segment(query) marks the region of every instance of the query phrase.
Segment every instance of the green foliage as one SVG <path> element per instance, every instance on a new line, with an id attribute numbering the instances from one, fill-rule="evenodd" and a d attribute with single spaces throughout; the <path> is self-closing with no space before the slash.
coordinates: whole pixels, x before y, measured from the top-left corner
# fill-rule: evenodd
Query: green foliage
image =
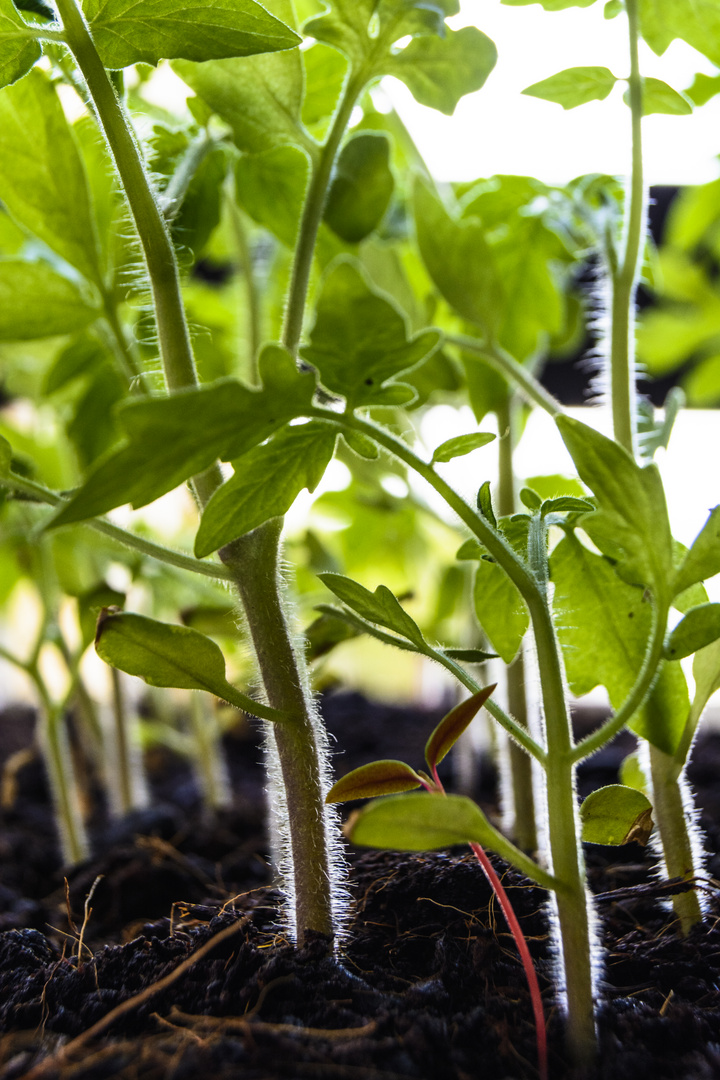
<path id="1" fill-rule="evenodd" d="M 301 355 L 318 369 L 321 383 L 329 390 L 344 397 L 349 409 L 378 404 L 406 404 L 416 396 L 414 390 L 405 383 L 394 381 L 396 376 L 413 368 L 432 353 L 439 344 L 440 336 L 437 331 L 429 330 L 409 337 L 405 317 L 388 299 L 370 288 L 364 276 L 352 261 L 342 258 L 331 266 L 324 280 L 309 341 L 301 350 Z"/>
<path id="2" fill-rule="evenodd" d="M 672 660 L 679 660 L 709 645 L 720 637 L 720 603 L 707 603 L 689 609 L 682 619 L 670 634 L 665 647 L 665 657 Z"/>
<path id="3" fill-rule="evenodd" d="M 92 291 L 78 285 L 77 280 L 59 273 L 46 261 L 31 262 L 20 259 L 0 259 L 0 341 L 32 340 L 77 332 L 97 318 L 100 313 L 97 298 Z"/>
<path id="4" fill-rule="evenodd" d="M 559 104 L 567 110 L 594 100 L 604 100 L 612 90 L 618 80 L 606 67 L 576 67 L 567 69 L 538 83 L 533 84 L 522 91 L 526 95 L 535 97 Z"/>
<path id="5" fill-rule="evenodd" d="M 288 354 L 280 346 L 266 346 L 259 363 L 263 390 L 252 390 L 234 380 L 223 380 L 211 385 L 181 392 L 169 397 L 126 402 L 117 414 L 128 441 L 97 464 L 85 483 L 61 509 L 51 523 L 56 526 L 92 517 L 129 502 L 136 508 L 143 506 L 210 466 L 217 457 L 232 460 L 263 440 L 310 405 L 315 387 L 313 373 L 298 371 Z M 153 470 L 146 468 L 149 453 L 153 458 Z"/>
<path id="6" fill-rule="evenodd" d="M 32 67 L 42 54 L 41 44 L 30 35 L 27 25 L 19 14 L 12 0 L 0 0 L 0 87 L 10 84 L 22 78 Z"/>
<path id="7" fill-rule="evenodd" d="M 457 795 L 441 796 L 420 793 L 388 797 L 372 802 L 350 819 L 344 831 L 353 844 L 384 849 L 415 851 L 435 850 L 472 842 L 487 846 L 493 842 L 492 830 L 487 819 L 477 805 L 468 798 Z"/>
<path id="8" fill-rule="evenodd" d="M 404 49 L 393 55 L 387 64 L 384 73 L 395 76 L 405 82 L 418 103 L 434 108 L 447 115 L 452 115 L 461 97 L 481 89 L 496 62 L 497 52 L 493 42 L 476 27 L 465 27 L 456 31 L 447 28 L 442 37 L 426 36 L 415 37 Z"/>
<path id="9" fill-rule="evenodd" d="M 237 200 L 245 211 L 259 224 L 265 227 L 290 248 L 294 246 L 299 226 L 308 173 L 308 163 L 306 155 L 294 145 L 284 145 L 263 152 L 243 155 L 238 161 L 235 170 Z"/>
<path id="10" fill-rule="evenodd" d="M 673 594 L 681 594 L 691 586 L 714 576 L 720 572 L 720 506 L 716 506 L 711 511 L 707 522 L 690 547 L 676 573 L 673 585 Z"/>
<path id="11" fill-rule="evenodd" d="M 432 458 L 432 463 L 442 463 L 447 462 L 457 457 L 466 455 L 477 449 L 486 445 L 493 441 L 496 437 L 493 433 L 485 432 L 477 432 L 454 437 L 446 441 L 435 449 Z"/>
<path id="12" fill-rule="evenodd" d="M 55 89 L 47 75 L 37 69 L 25 78 L 0 92 L 0 198 L 16 221 L 92 281 L 100 277 L 98 239 L 86 174 L 72 130 L 66 119 Z"/>
<path id="13" fill-rule="evenodd" d="M 301 39 L 296 33 L 254 0 L 227 0 L 222 7 L 213 0 L 195 0 L 191 6 L 179 7 L 176 0 L 85 0 L 83 7 L 97 48 L 104 65 L 112 70 L 138 63 L 156 64 L 162 58 L 182 58 L 189 61 L 210 61 L 289 49 L 298 44 Z"/>
<path id="14" fill-rule="evenodd" d="M 251 714 L 273 720 L 285 719 L 283 714 L 253 701 L 235 689 L 225 678 L 225 662 L 219 647 L 211 640 L 192 628 L 168 624 L 131 613 L 106 610 L 99 617 L 95 645 L 98 655 L 109 664 L 141 678 L 151 686 L 204 690 Z"/>
<path id="15" fill-rule="evenodd" d="M 443 718 L 430 735 L 425 748 L 425 759 L 430 770 L 434 769 L 444 758 L 467 728 L 496 688 L 495 683 L 474 694 L 470 697 L 462 701 Z"/>
<path id="16" fill-rule="evenodd" d="M 661 55 L 672 41 L 679 38 L 709 58 L 713 63 L 720 64 L 720 10 L 715 0 L 699 0 L 690 6 L 681 0 L 640 0 L 639 7 L 640 25 L 643 38 L 657 54 Z"/>
<path id="17" fill-rule="evenodd" d="M 642 107 L 644 116 L 655 114 L 686 115 L 692 113 L 692 105 L 685 96 L 676 91 L 666 83 L 660 80 L 648 77 L 643 79 L 643 88 Z M 629 105 L 629 91 L 625 91 L 624 99 Z"/>
<path id="18" fill-rule="evenodd" d="M 288 427 L 260 446 L 256 447 L 234 462 L 235 475 L 218 489 L 206 506 L 195 541 L 195 553 L 199 558 L 208 555 L 232 540 L 256 528 L 271 518 L 285 514 L 303 487 L 313 492 L 320 481 L 333 454 L 337 431 L 323 421 L 312 421 L 306 424 Z"/>
<path id="19" fill-rule="evenodd" d="M 386 212 L 394 187 L 394 179 L 389 165 L 390 143 L 384 134 L 361 133 L 349 139 L 339 155 L 324 211 L 324 219 L 338 236 L 349 243 L 358 243 L 376 229 Z"/>
<path id="20" fill-rule="evenodd" d="M 374 762 L 358 768 L 347 774 L 334 784 L 328 793 L 325 801 L 329 804 L 357 799 L 369 798 L 412 790 L 420 786 L 422 782 L 419 776 L 407 765 L 400 761 L 387 759 Z"/>
<path id="21" fill-rule="evenodd" d="M 299 50 L 286 48 L 283 52 L 210 61 L 200 64 L 184 60 L 173 60 L 172 67 L 177 73 L 211 109 L 230 125 L 236 145 L 242 150 L 254 153 L 270 150 L 289 144 L 307 148 L 315 146 L 301 120 L 304 79 L 303 63 Z M 294 17 L 290 0 L 276 1 L 272 8 L 294 30 Z"/>
<path id="22" fill-rule="evenodd" d="M 651 803 L 643 793 L 635 788 L 614 784 L 595 790 L 581 803 L 580 814 L 582 825 L 582 837 L 585 842 L 616 846 L 636 842 L 644 846 L 648 841 L 653 827 Z"/>
<path id="23" fill-rule="evenodd" d="M 627 581 L 652 587 L 659 597 L 667 594 L 672 573 L 672 543 L 663 488 L 657 469 L 653 464 L 640 468 L 623 448 L 609 439 L 576 420 L 562 416 L 556 422 L 581 478 L 597 498 L 598 510 L 583 522 L 583 526 L 599 549 L 618 563 L 618 571 Z"/>
<path id="24" fill-rule="evenodd" d="M 333 573 L 319 574 L 320 579 L 334 594 L 363 619 L 391 630 L 405 638 L 420 651 L 425 651 L 425 642 L 422 634 L 416 623 L 404 610 L 397 599 L 385 585 L 379 585 L 373 593 L 349 578 Z"/>
<path id="25" fill-rule="evenodd" d="M 642 588 L 627 583 L 619 577 L 609 560 L 588 550 L 571 532 L 554 549 L 550 562 L 554 593 L 553 606 L 558 634 L 563 650 L 567 679 L 572 692 L 580 697 L 599 685 L 606 687 L 612 707 L 617 709 L 623 704 L 634 684 L 642 664 L 650 631 L 652 614 Z M 672 754 L 678 745 L 687 716 L 687 686 L 678 664 L 665 664 L 649 699 L 628 723 L 632 730 L 655 744 L 666 753 Z"/>
<path id="26" fill-rule="evenodd" d="M 481 559 L 475 573 L 473 594 L 475 611 L 479 622 L 494 649 L 506 663 L 511 663 L 517 654 L 529 625 L 529 613 L 516 587 L 498 564 Z"/>

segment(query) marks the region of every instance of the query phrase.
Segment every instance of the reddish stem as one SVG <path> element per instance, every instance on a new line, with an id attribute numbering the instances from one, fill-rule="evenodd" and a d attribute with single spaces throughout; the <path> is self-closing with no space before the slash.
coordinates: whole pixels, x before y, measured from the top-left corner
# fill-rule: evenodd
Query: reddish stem
<path id="1" fill-rule="evenodd" d="M 531 998 L 535 1021 L 538 1068 L 540 1080 L 547 1080 L 548 1074 L 546 1026 L 540 990 L 531 955 L 524 935 L 506 892 L 486 853 L 479 843 L 471 842 L 470 847 L 478 860 L 489 883 L 498 899 L 509 928 L 514 938 L 524 969 Z"/>
<path id="2" fill-rule="evenodd" d="M 515 941 L 524 969 L 529 990 L 535 1019 L 539 1080 L 548 1080 L 547 1039 L 546 1027 L 541 995 L 537 978 L 531 955 L 524 935 L 506 892 L 493 866 L 481 845 L 476 842 L 470 842 L 470 846 L 499 902 L 509 928 Z M 431 772 L 439 793 L 446 794 L 438 774 L 437 763 L 432 762 Z M 428 784 L 423 784 L 427 791 L 432 791 Z"/>

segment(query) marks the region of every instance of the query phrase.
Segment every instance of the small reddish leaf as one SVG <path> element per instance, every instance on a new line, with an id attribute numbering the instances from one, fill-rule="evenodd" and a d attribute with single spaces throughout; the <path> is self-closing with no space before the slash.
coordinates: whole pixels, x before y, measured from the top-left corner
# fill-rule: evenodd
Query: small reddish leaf
<path id="1" fill-rule="evenodd" d="M 332 803 L 404 792 L 421 786 L 421 779 L 410 766 L 400 761 L 387 759 L 368 764 L 352 771 L 333 785 L 326 797 L 326 803 Z"/>
<path id="2" fill-rule="evenodd" d="M 441 762 L 460 736 L 467 728 L 479 710 L 495 690 L 496 684 L 485 688 L 462 702 L 447 714 L 440 722 L 429 737 L 425 750 L 426 761 L 431 772 Z"/>

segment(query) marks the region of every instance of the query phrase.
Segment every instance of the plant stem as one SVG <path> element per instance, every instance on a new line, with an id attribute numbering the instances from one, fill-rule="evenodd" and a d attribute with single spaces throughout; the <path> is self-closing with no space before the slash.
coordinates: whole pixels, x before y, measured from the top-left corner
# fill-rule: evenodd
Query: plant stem
<path id="1" fill-rule="evenodd" d="M 472 337 L 461 335 L 445 335 L 445 342 L 461 349 L 478 355 L 503 376 L 511 386 L 515 386 L 530 404 L 537 405 L 554 418 L 563 415 L 564 411 L 561 405 L 542 385 L 529 369 L 516 360 L 496 342 L 482 342 Z"/>
<path id="2" fill-rule="evenodd" d="M 258 380 L 257 359 L 261 341 L 260 318 L 260 300 L 256 283 L 251 250 L 243 217 L 236 200 L 234 189 L 227 192 L 226 202 L 231 226 L 240 260 L 240 267 L 244 276 L 249 324 L 249 353 L 251 381 L 256 384 Z"/>
<path id="3" fill-rule="evenodd" d="M 547 1080 L 548 1074 L 547 1049 L 547 1035 L 542 1000 L 535 970 L 527 942 L 508 896 L 493 866 L 480 844 L 474 842 L 469 845 L 481 866 L 487 880 L 496 895 L 519 953 L 529 987 L 535 1021 L 538 1059 L 538 1069 L 540 1080 Z"/>
<path id="4" fill-rule="evenodd" d="M 511 740 L 507 747 L 511 780 L 513 813 L 511 834 L 522 849 L 531 852 L 537 850 L 537 831 L 531 758 L 515 743 Z M 516 443 L 516 403 L 512 392 L 509 388 L 507 397 L 497 413 L 499 436 L 498 450 L 499 478 L 497 493 L 497 510 L 502 517 L 509 516 L 516 512 L 515 479 L 513 465 L 513 459 Z M 507 698 L 508 710 L 522 728 L 528 729 L 528 717 L 524 655 L 522 642 L 516 660 L 507 668 Z"/>
<path id="5" fill-rule="evenodd" d="M 590 926 L 582 849 L 579 842 L 580 826 L 575 797 L 573 744 L 569 712 L 567 708 L 562 660 L 547 599 L 535 573 L 518 556 L 501 535 L 467 505 L 464 500 L 403 442 L 376 424 L 345 413 L 341 415 L 315 407 L 310 413 L 358 431 L 383 446 L 427 480 L 481 541 L 517 587 L 528 606 L 535 636 L 547 737 L 547 756 L 545 762 L 548 798 L 548 827 L 552 874 L 557 883 L 555 888 L 565 980 L 567 1016 L 567 1038 L 573 1060 L 582 1065 L 589 1063 L 596 1054 L 597 1044 L 594 1020 Z"/>
<path id="6" fill-rule="evenodd" d="M 214 145 L 214 141 L 207 131 L 203 131 L 190 142 L 178 166 L 158 200 L 161 211 L 166 222 L 172 223 L 179 214 L 191 183 L 200 165 Z"/>
<path id="7" fill-rule="evenodd" d="M 684 775 L 677 776 L 674 759 L 650 743 L 650 765 L 653 808 L 662 844 L 662 848 L 668 877 L 692 880 L 695 876 L 694 858 L 683 796 Z M 680 921 L 681 930 L 684 936 L 697 924 L 702 921 L 702 913 L 697 893 L 693 890 L 673 896 L 673 908 Z"/>
<path id="8" fill-rule="evenodd" d="M 332 937 L 334 925 L 331 885 L 331 858 L 324 798 L 329 786 L 325 776 L 326 735 L 310 699 L 300 652 L 294 647 L 281 597 L 279 561 L 279 540 L 283 520 L 278 518 L 233 542 L 221 551 L 221 557 L 235 572 L 268 704 L 290 715 L 291 719 L 277 726 L 265 725 L 270 751 L 276 749 L 282 775 L 282 788 L 273 793 L 276 826 L 290 835 L 280 837 L 280 845 L 288 853 L 279 869 L 287 879 L 294 900 L 294 910 L 288 913 L 299 942 L 304 940 L 307 931 L 316 931 Z"/>
<path id="9" fill-rule="evenodd" d="M 114 721 L 114 751 L 112 767 L 113 776 L 117 778 L 118 802 L 118 810 L 121 815 L 128 814 L 133 808 L 134 803 L 127 714 L 120 673 L 117 668 L 111 667 L 113 717 Z"/>
<path id="10" fill-rule="evenodd" d="M 74 0 L 58 0 L 57 6 L 63 25 L 66 42 L 75 59 L 86 82 L 102 129 L 108 141 L 137 230 L 147 266 L 153 298 L 162 363 L 168 390 L 172 391 L 197 385 L 197 377 L 181 293 L 176 259 L 170 235 L 143 163 L 141 153 L 109 77 L 98 55 L 81 11 Z"/>
<path id="11" fill-rule="evenodd" d="M 128 380 L 131 393 L 143 394 L 148 395 L 150 391 L 145 374 L 133 355 L 119 320 L 114 296 L 110 293 L 106 293 L 103 298 L 104 314 L 105 321 L 109 329 L 118 363 L 123 374 Z"/>
<path id="12" fill-rule="evenodd" d="M 639 39 L 638 0 L 627 0 L 626 7 L 628 18 L 630 45 L 630 65 L 629 94 L 632 130 L 632 171 L 629 196 L 627 205 L 624 250 L 621 264 L 611 277 L 612 296 L 611 305 L 610 362 L 610 378 L 614 436 L 616 441 L 634 455 L 636 438 L 635 427 L 634 301 L 644 227 L 645 209 L 642 150 L 642 82 L 639 65 L 638 45 Z"/>
<path id="13" fill-rule="evenodd" d="M 312 164 L 309 184 L 305 200 L 298 239 L 295 251 L 282 336 L 285 347 L 295 356 L 301 338 L 306 301 L 318 230 L 321 223 L 331 176 L 338 150 L 357 99 L 367 80 L 366 73 L 362 70 L 356 73 L 351 72 L 328 135 L 316 163 Z"/>
<path id="14" fill-rule="evenodd" d="M 206 695 L 195 692 L 191 697 L 190 707 L 192 724 L 195 741 L 195 757 L 205 803 L 215 812 L 227 808 L 231 803 L 230 783 L 225 761 L 221 752 L 220 732 L 215 712 Z"/>
<path id="15" fill-rule="evenodd" d="M 208 577 L 220 580 L 234 580 L 234 574 L 221 564 L 201 561 L 183 553 L 167 548 L 130 532 L 103 519 L 90 519 L 79 524 L 100 533 L 121 544 L 164 563 Z M 38 483 L 11 473 L 8 477 L 0 477 L 0 486 L 4 486 L 30 498 L 54 506 L 60 506 L 64 500 L 62 496 Z"/>

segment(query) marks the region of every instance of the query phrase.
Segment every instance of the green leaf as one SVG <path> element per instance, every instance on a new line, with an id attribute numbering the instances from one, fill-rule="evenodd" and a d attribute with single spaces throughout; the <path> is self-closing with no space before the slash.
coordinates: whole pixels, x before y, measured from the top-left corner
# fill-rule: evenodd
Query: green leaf
<path id="1" fill-rule="evenodd" d="M 0 0 L 0 88 L 20 79 L 30 70 L 43 53 L 40 43 L 32 36 L 32 32 L 19 14 L 12 0 Z M 51 11 L 50 18 L 55 15 Z"/>
<path id="2" fill-rule="evenodd" d="M 98 340 L 91 333 L 83 333 L 69 342 L 67 346 L 59 352 L 55 360 L 47 370 L 43 383 L 43 394 L 50 395 L 57 392 L 78 378 L 93 370 L 97 370 L 107 359 L 107 353 Z"/>
<path id="3" fill-rule="evenodd" d="M 473 597 L 476 615 L 492 646 L 506 663 L 510 664 L 516 656 L 529 625 L 528 611 L 517 589 L 498 564 L 483 560 L 478 565 L 475 576 Z"/>
<path id="4" fill-rule="evenodd" d="M 511 6 L 525 6 L 532 3 L 538 2 L 545 11 L 557 11 L 566 10 L 572 7 L 585 8 L 596 2 L 593 0 L 500 0 L 504 5 Z"/>
<path id="5" fill-rule="evenodd" d="M 539 494 L 529 487 L 524 487 L 520 489 L 519 497 L 521 502 L 532 512 L 540 510 L 543 504 Z"/>
<path id="6" fill-rule="evenodd" d="M 203 513 L 194 548 L 197 558 L 205 557 L 232 540 L 251 531 L 270 519 L 286 513 L 301 490 L 306 488 L 312 493 L 320 481 L 333 454 L 337 433 L 335 428 L 321 421 L 312 421 L 306 424 L 288 427 L 263 444 L 254 448 L 234 462 L 235 475 L 221 486 L 210 499 Z"/>
<path id="7" fill-rule="evenodd" d="M 620 781 L 623 786 L 632 788 L 646 794 L 648 790 L 648 783 L 646 774 L 641 762 L 639 751 L 634 751 L 626 756 L 621 763 L 619 771 L 619 777 Z"/>
<path id="8" fill-rule="evenodd" d="M 358 637 L 362 630 L 337 616 L 337 609 L 327 606 L 331 609 L 320 614 L 304 631 L 305 653 L 308 662 L 318 659 L 326 655 L 338 645 L 346 641 Z"/>
<path id="9" fill-rule="evenodd" d="M 350 409 L 371 405 L 396 403 L 397 399 L 392 396 L 399 386 L 407 401 L 407 388 L 393 382 L 395 376 L 414 367 L 437 348 L 440 338 L 439 331 L 429 330 L 409 337 L 406 318 L 387 298 L 371 289 L 355 262 L 342 258 L 332 265 L 324 280 L 309 344 L 300 350 L 303 357 L 318 369 L 321 381 L 327 389 L 344 397 Z"/>
<path id="10" fill-rule="evenodd" d="M 720 642 L 716 641 L 710 645 L 698 651 L 695 655 L 693 662 L 693 675 L 696 687 L 695 697 L 692 705 L 692 709 L 698 720 L 705 706 L 713 693 L 720 689 Z"/>
<path id="11" fill-rule="evenodd" d="M 342 431 L 342 437 L 349 447 L 359 456 L 367 460 L 374 460 L 378 458 L 379 454 L 379 449 L 376 443 L 366 436 L 352 430 Z"/>
<path id="12" fill-rule="evenodd" d="M 321 43 L 317 43 L 301 52 L 305 70 L 305 94 L 302 109 L 302 119 L 304 124 L 309 127 L 329 119 L 335 111 L 347 71 L 347 61 L 335 49 Z"/>
<path id="13" fill-rule="evenodd" d="M 349 578 L 333 573 L 318 574 L 320 580 L 340 599 L 363 618 L 371 622 L 390 629 L 406 638 L 422 651 L 426 647 L 423 635 L 414 620 L 406 613 L 397 599 L 385 585 L 379 585 L 373 593 Z"/>
<path id="14" fill-rule="evenodd" d="M 326 804 L 393 794 L 411 790 L 421 786 L 422 781 L 412 768 L 401 761 L 385 759 L 357 768 L 343 777 L 332 786 L 325 799 Z"/>
<path id="15" fill-rule="evenodd" d="M 66 431 L 76 451 L 82 467 L 86 468 L 118 441 L 118 429 L 113 416 L 113 407 L 127 395 L 127 381 L 121 377 L 112 364 L 105 364 L 96 372 L 75 405 L 73 415 L 66 425 Z M 106 418 L 104 423 L 98 423 L 98 417 Z"/>
<path id="16" fill-rule="evenodd" d="M 332 605 L 324 604 L 318 604 L 315 609 L 329 618 L 343 623 L 354 632 L 346 634 L 337 640 L 343 640 L 365 634 L 374 637 L 384 643 L 405 651 L 417 653 L 423 651 L 406 640 L 380 630 L 371 623 L 361 618 L 352 611 L 346 608 L 338 608 Z"/>
<path id="17" fill-rule="evenodd" d="M 417 178 L 414 193 L 414 212 L 418 244 L 424 263 L 434 283 L 447 302 L 463 317 L 481 326 L 488 334 L 497 328 L 501 317 L 503 301 L 502 288 L 498 279 L 492 252 L 485 238 L 483 226 L 476 220 L 456 221 L 446 211 L 442 204 L 424 180 Z"/>
<path id="18" fill-rule="evenodd" d="M 254 0 L 193 0 L 193 4 L 179 5 L 176 0 L 84 0 L 83 6 L 97 50 L 105 67 L 118 69 L 137 63 L 157 64 L 160 59 L 182 58 L 189 61 L 210 61 L 290 49 L 299 44 L 301 37 Z"/>
<path id="19" fill-rule="evenodd" d="M 434 450 L 431 463 L 447 462 L 457 457 L 466 455 L 475 450 L 492 442 L 496 437 L 493 433 L 485 432 L 477 432 L 455 437 L 447 440 Z"/>
<path id="20" fill-rule="evenodd" d="M 644 847 L 647 843 L 653 828 L 652 805 L 645 794 L 633 787 L 626 787 L 620 784 L 613 784 L 594 791 L 581 803 L 580 812 L 583 841 L 597 844 L 618 846 L 633 842 L 639 843 Z"/>
<path id="21" fill-rule="evenodd" d="M 9 476 L 12 458 L 12 450 L 11 445 L 7 439 L 0 435 L 0 476 L 5 477 Z"/>
<path id="22" fill-rule="evenodd" d="M 652 611 L 642 588 L 628 584 L 619 577 L 608 560 L 584 547 L 573 534 L 568 534 L 554 549 L 550 558 L 550 573 L 554 586 L 553 609 L 559 639 L 563 650 L 567 679 L 572 693 L 580 697 L 599 685 L 606 687 L 612 707 L 616 709 L 623 704 L 635 682 L 642 664 L 651 628 Z M 681 735 L 688 709 L 683 704 L 683 677 L 678 664 L 662 664 L 660 675 L 651 695 L 629 722 L 631 729 L 669 754 L 673 754 Z"/>
<path id="23" fill-rule="evenodd" d="M 106 608 L 120 609 L 125 604 L 125 594 L 112 588 L 103 581 L 81 594 L 77 598 L 78 613 L 82 639 L 84 649 L 94 641 L 96 633 L 98 619 L 102 610 Z"/>
<path id="24" fill-rule="evenodd" d="M 653 587 L 658 595 L 666 595 L 673 570 L 672 542 L 662 481 L 654 464 L 640 468 L 627 451 L 611 440 L 578 421 L 562 415 L 555 421 L 581 478 L 598 499 L 598 510 L 583 521 L 583 527 L 600 550 L 621 564 L 619 570 L 627 580 Z"/>
<path id="25" fill-rule="evenodd" d="M 540 335 L 555 335 L 561 330 L 563 319 L 563 304 L 553 265 L 567 260 L 567 252 L 556 234 L 546 227 L 540 215 L 527 213 L 516 213 L 496 235 L 492 247 L 497 275 L 505 298 L 502 321 L 499 330 L 500 341 L 513 356 L 522 361 L 536 352 Z"/>
<path id="26" fill-rule="evenodd" d="M 707 522 L 692 544 L 675 576 L 672 587 L 673 595 L 678 595 L 694 584 L 712 577 L 720 572 L 720 506 L 716 506 L 711 511 Z"/>
<path id="27" fill-rule="evenodd" d="M 653 78 L 643 77 L 642 110 L 642 116 L 654 114 L 683 115 L 691 114 L 693 110 L 692 105 L 685 96 L 679 93 L 663 81 Z M 626 104 L 630 104 L 629 90 L 625 90 L 623 98 Z"/>
<path id="28" fill-rule="evenodd" d="M 701 106 L 705 104 L 720 92 L 720 75 L 710 76 L 703 73 L 697 73 L 694 77 L 692 85 L 683 92 L 684 96 L 690 100 L 694 106 Z"/>
<path id="29" fill-rule="evenodd" d="M 337 161 L 324 212 L 324 220 L 339 237 L 349 243 L 358 243 L 369 235 L 380 224 L 389 204 L 394 187 L 394 178 L 389 164 L 390 146 L 387 136 L 377 133 L 361 133 L 350 138 L 343 148 Z"/>
<path id="30" fill-rule="evenodd" d="M 225 662 L 221 650 L 211 639 L 188 627 L 164 623 L 132 613 L 115 613 L 107 609 L 99 617 L 95 645 L 98 655 L 107 663 L 129 674 L 137 676 L 152 686 L 204 690 L 253 715 L 272 720 L 286 720 L 285 714 L 253 701 L 238 691 L 225 679 Z"/>
<path id="31" fill-rule="evenodd" d="M 587 513 L 595 511 L 594 505 L 585 499 L 566 496 L 546 500 L 542 503 L 541 512 L 543 516 L 547 516 L 551 514 L 566 513 Z"/>
<path id="32" fill-rule="evenodd" d="M 706 56 L 716 65 L 720 65 L 720 8 L 715 0 L 695 0 L 690 6 L 682 0 L 640 0 L 639 7 L 640 27 L 643 38 L 659 56 L 675 38 L 679 38 Z"/>
<path id="33" fill-rule="evenodd" d="M 486 481 L 481 486 L 478 492 L 477 501 L 478 508 L 483 517 L 495 528 L 497 528 L 497 520 L 492 506 L 491 487 L 490 481 Z"/>
<path id="34" fill-rule="evenodd" d="M 467 728 L 496 688 L 496 683 L 474 694 L 461 702 L 455 707 L 440 721 L 431 734 L 426 744 L 425 751 L 425 757 L 428 768 L 432 771 L 444 758 Z"/>
<path id="35" fill-rule="evenodd" d="M 330 45 L 344 53 L 355 65 L 362 63 L 368 52 L 370 45 L 368 29 L 371 18 L 377 5 L 377 0 L 333 0 L 332 8 L 326 13 L 307 22 L 304 27 L 304 33 L 310 37 Z"/>
<path id="36" fill-rule="evenodd" d="M 291 144 L 306 148 L 315 145 L 302 125 L 301 112 L 303 93 L 303 66 L 299 50 L 292 50 L 280 53 L 213 61 L 197 64 L 184 60 L 173 61 L 171 67 L 211 109 L 230 125 L 236 145 L 242 150 L 255 153 L 274 149 L 281 145 Z"/>
<path id="37" fill-rule="evenodd" d="M 260 153 L 243 155 L 238 161 L 235 170 L 237 199 L 240 204 L 255 221 L 269 230 L 289 248 L 294 247 L 299 228 L 308 176 L 308 160 L 306 154 L 295 146 L 285 145 Z"/>
<path id="38" fill-rule="evenodd" d="M 525 88 L 521 93 L 559 104 L 567 110 L 594 100 L 604 100 L 612 90 L 618 80 L 607 67 L 574 67 L 562 71 L 553 76 Z"/>
<path id="39" fill-rule="evenodd" d="M 384 73 L 395 76 L 403 81 L 419 103 L 434 108 L 447 115 L 452 115 L 461 97 L 481 89 L 497 61 L 497 51 L 493 41 L 474 26 L 467 26 L 458 30 L 446 29 L 443 36 L 424 35 L 413 38 L 401 51 L 390 57 L 384 68 Z"/>
<path id="40" fill-rule="evenodd" d="M 0 259 L 0 341 L 30 340 L 72 333 L 82 329 L 100 316 L 100 308 L 96 296 L 73 281 L 61 275 L 46 262 L 15 259 Z"/>
<path id="41" fill-rule="evenodd" d="M 476 649 L 463 649 L 447 648 L 443 650 L 445 655 L 451 659 L 461 662 L 467 663 L 480 664 L 492 659 L 498 659 L 498 654 Z"/>
<path id="42" fill-rule="evenodd" d="M 709 645 L 720 637 L 720 603 L 706 603 L 695 607 L 691 608 L 670 634 L 663 653 L 668 660 L 679 660 L 696 652 Z"/>
<path id="43" fill-rule="evenodd" d="M 12 217 L 88 278 L 96 282 L 100 279 L 98 239 L 86 175 L 71 128 L 68 123 L 54 87 L 45 73 L 36 68 L 25 78 L 0 92 L 0 197 Z"/>
<path id="44" fill-rule="evenodd" d="M 259 372 L 264 389 L 255 391 L 235 380 L 227 379 L 195 389 L 179 392 L 169 397 L 128 401 L 118 411 L 118 419 L 127 437 L 126 444 L 99 462 L 83 485 L 49 523 L 54 526 L 87 519 L 129 502 L 138 509 L 210 466 L 217 457 L 233 460 L 264 440 L 288 421 L 302 414 L 311 404 L 315 388 L 315 378 L 312 372 L 299 372 L 289 354 L 279 346 L 269 345 L 264 348 L 259 359 Z"/>
<path id="45" fill-rule="evenodd" d="M 418 793 L 409 795 L 391 796 L 373 802 L 351 817 L 344 830 L 348 838 L 354 844 L 384 849 L 418 851 L 440 849 L 474 841 L 486 847 L 492 843 L 492 831 L 485 816 L 476 804 L 466 797 L 457 795 L 444 796 Z"/>

